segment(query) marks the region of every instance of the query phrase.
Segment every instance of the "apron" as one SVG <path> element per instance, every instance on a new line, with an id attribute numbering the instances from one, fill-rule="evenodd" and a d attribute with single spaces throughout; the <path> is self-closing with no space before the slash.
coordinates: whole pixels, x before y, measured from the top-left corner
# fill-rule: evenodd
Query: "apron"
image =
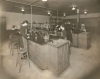
<path id="1" fill-rule="evenodd" d="M 70 40 L 72 43 L 72 36 L 71 29 L 72 31 L 71 26 L 70 24 L 66 24 L 65 27 L 65 29 L 67 33 L 67 40 Z"/>

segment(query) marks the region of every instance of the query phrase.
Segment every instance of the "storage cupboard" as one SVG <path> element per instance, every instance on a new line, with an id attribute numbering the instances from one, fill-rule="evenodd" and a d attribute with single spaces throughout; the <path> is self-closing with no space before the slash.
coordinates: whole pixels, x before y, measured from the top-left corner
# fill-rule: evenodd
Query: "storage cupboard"
<path id="1" fill-rule="evenodd" d="M 73 46 L 78 47 L 78 34 L 72 34 L 72 42 Z"/>
<path id="2" fill-rule="evenodd" d="M 43 50 L 45 46 L 43 45 L 41 45 L 32 41 L 29 41 L 29 57 L 33 60 L 36 65 L 42 69 L 44 69 L 43 62 L 44 64 L 44 55 L 43 57 L 44 53 L 43 51 L 45 50 Z"/>
<path id="3" fill-rule="evenodd" d="M 36 65 L 42 69 L 47 69 L 48 68 L 52 71 L 58 75 L 60 73 L 69 65 L 69 41 L 60 39 L 60 40 L 57 41 L 56 39 L 56 41 L 52 43 L 53 42 L 50 42 L 46 44 L 41 45 L 35 42 L 29 40 L 29 57 L 33 60 Z"/>
<path id="4" fill-rule="evenodd" d="M 69 42 L 68 42 L 64 40 L 59 40 L 56 45 L 56 42 L 55 44 L 49 43 L 48 46 L 48 52 L 46 56 L 48 56 L 48 60 L 47 64 L 48 68 L 52 70 L 54 73 L 59 74 L 69 65 Z"/>
<path id="5" fill-rule="evenodd" d="M 79 47 L 81 48 L 88 49 L 91 45 L 91 36 L 89 32 L 82 32 L 84 33 L 80 33 L 79 36 Z"/>

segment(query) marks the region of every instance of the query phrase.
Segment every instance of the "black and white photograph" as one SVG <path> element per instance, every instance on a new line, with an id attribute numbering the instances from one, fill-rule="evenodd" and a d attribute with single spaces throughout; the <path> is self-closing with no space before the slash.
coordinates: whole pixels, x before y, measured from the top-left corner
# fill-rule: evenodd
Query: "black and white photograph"
<path id="1" fill-rule="evenodd" d="M 100 79 L 100 0 L 0 0 L 0 79 Z"/>

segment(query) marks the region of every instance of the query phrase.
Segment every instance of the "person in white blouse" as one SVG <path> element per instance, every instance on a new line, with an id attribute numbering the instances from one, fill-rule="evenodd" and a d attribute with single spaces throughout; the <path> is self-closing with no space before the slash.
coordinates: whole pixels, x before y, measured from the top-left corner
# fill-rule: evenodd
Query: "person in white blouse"
<path id="1" fill-rule="evenodd" d="M 86 32 L 85 26 L 86 25 L 82 23 L 81 25 L 81 29 L 79 29 L 83 32 Z"/>

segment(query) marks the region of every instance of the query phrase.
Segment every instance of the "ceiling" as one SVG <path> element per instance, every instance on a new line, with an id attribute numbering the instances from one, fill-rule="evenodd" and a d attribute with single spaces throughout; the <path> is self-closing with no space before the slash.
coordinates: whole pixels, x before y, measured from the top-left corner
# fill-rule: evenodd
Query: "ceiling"
<path id="1" fill-rule="evenodd" d="M 9 12 L 12 12 L 22 13 L 22 12 L 21 12 L 21 8 L 23 7 L 25 8 L 25 12 L 23 12 L 24 13 L 26 13 L 30 14 L 31 12 L 31 4 L 32 6 L 32 12 L 33 14 L 42 15 L 47 15 L 47 11 L 50 10 L 54 16 L 57 15 L 57 11 L 58 9 L 58 14 L 59 16 L 63 16 L 64 11 L 67 15 L 76 15 L 77 13 L 77 12 L 75 9 L 74 11 L 71 9 L 74 4 L 76 7 L 76 9 L 80 9 L 80 14 L 83 14 L 84 10 L 87 10 L 89 14 L 90 13 L 95 13 L 100 12 L 100 0 L 49 0 L 46 2 L 44 2 L 40 0 L 0 0 L 1 1 L 0 4 L 1 10 Z"/>

